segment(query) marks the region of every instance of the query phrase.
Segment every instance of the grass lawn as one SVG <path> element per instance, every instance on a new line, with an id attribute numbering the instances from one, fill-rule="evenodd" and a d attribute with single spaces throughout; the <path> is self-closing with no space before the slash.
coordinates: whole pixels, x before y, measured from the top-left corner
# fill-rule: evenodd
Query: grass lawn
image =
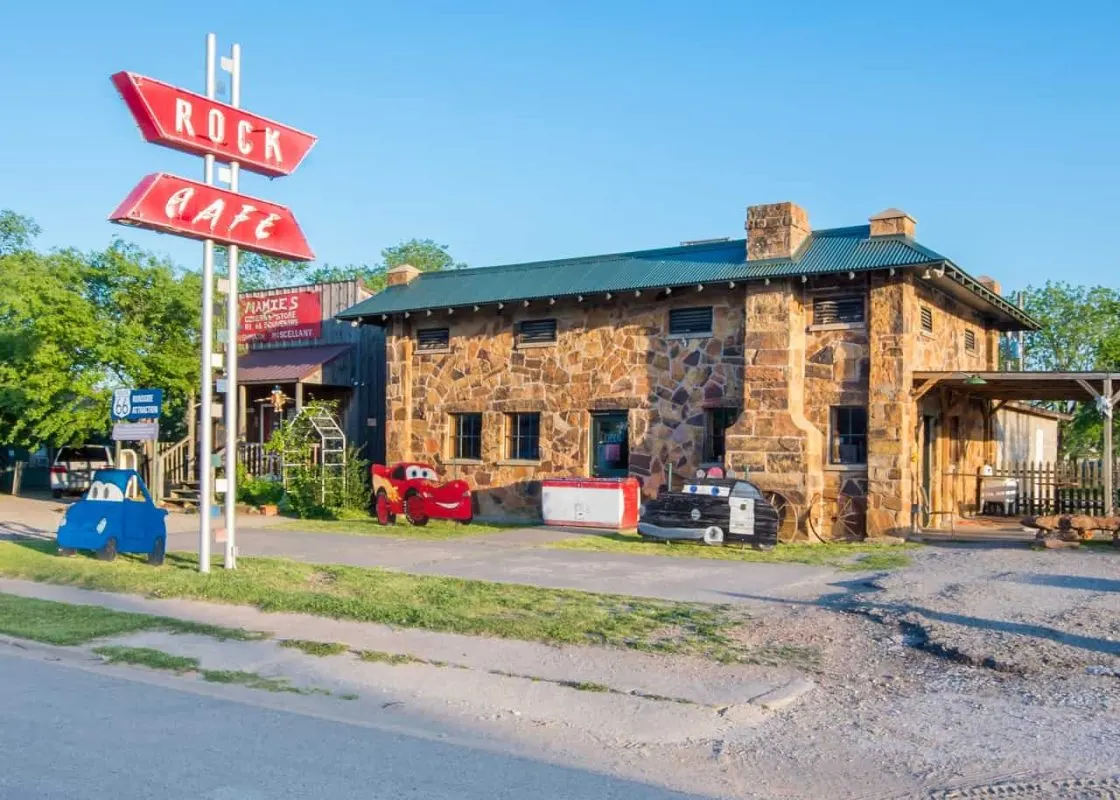
<path id="1" fill-rule="evenodd" d="M 54 542 L 21 540 L 0 543 L 0 575 L 99 590 L 163 597 L 179 597 L 253 606 L 267 612 L 291 612 L 425 629 L 563 644 L 600 644 L 655 651 L 691 653 L 723 661 L 752 661 L 754 649 L 737 641 L 732 629 L 746 621 L 746 613 L 738 607 L 677 602 L 405 573 L 340 565 L 317 565 L 283 559 L 242 557 L 236 571 L 225 571 L 218 566 L 208 575 L 200 575 L 194 555 L 170 552 L 163 568 L 154 568 L 137 557 L 121 557 L 110 563 L 87 557 L 59 558 Z"/>
<path id="2" fill-rule="evenodd" d="M 176 633 L 195 633 L 223 639 L 254 639 L 263 637 L 251 632 L 157 616 L 117 611 L 98 606 L 76 605 L 0 593 L 0 633 L 31 640 L 57 645 L 76 645 L 102 638 L 149 630 L 161 630 Z"/>
<path id="3" fill-rule="evenodd" d="M 428 540 L 444 540 L 497 533 L 524 525 L 472 523 L 464 525 L 454 521 L 432 520 L 423 526 L 413 526 L 403 519 L 392 525 L 382 526 L 373 517 L 360 517 L 326 520 L 293 520 L 269 526 L 268 530 L 284 530 L 319 533 L 336 533 L 365 536 L 378 536 Z"/>
<path id="4" fill-rule="evenodd" d="M 765 552 L 737 545 L 712 546 L 685 542 L 658 542 L 645 539 L 634 533 L 612 533 L 608 534 L 594 534 L 566 539 L 545 545 L 550 548 L 603 552 L 613 552 L 657 556 L 682 557 L 764 563 L 791 563 L 829 567 L 853 571 L 886 570 L 910 565 L 910 557 L 903 551 L 917 549 L 917 544 L 889 545 L 859 543 L 781 544 Z"/>

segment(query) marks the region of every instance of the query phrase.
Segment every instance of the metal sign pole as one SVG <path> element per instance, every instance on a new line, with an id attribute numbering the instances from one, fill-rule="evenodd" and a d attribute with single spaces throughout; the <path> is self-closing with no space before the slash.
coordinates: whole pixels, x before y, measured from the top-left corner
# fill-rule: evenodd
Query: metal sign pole
<path id="1" fill-rule="evenodd" d="M 212 239 L 205 239 L 203 246 L 203 271 L 201 337 L 201 410 L 200 453 L 201 467 L 199 471 L 200 491 L 199 570 L 204 574 L 210 571 L 213 455 L 213 419 L 212 415 L 213 387 L 212 359 L 213 349 L 213 334 L 214 243 Z M 215 59 L 216 55 L 216 35 L 211 33 L 206 36 L 206 58 L 205 67 L 206 97 L 213 100 L 216 95 Z M 214 156 L 207 153 L 204 157 L 204 182 L 209 185 L 214 184 Z"/>
<path id="2" fill-rule="evenodd" d="M 226 482 L 225 507 L 226 539 L 224 557 L 225 569 L 236 569 L 236 552 L 235 535 L 236 531 L 237 469 L 237 447 L 239 431 L 237 368 L 239 318 L 238 293 L 238 264 L 239 248 L 232 244 L 228 249 L 228 281 L 226 325 L 227 334 L 226 349 L 226 389 L 225 402 Z M 240 68 L 241 57 L 239 44 L 233 44 L 228 65 L 230 76 L 230 93 L 231 105 L 235 108 L 240 108 Z M 229 166 L 229 186 L 231 191 L 237 193 L 239 189 L 239 163 L 233 160 Z"/>

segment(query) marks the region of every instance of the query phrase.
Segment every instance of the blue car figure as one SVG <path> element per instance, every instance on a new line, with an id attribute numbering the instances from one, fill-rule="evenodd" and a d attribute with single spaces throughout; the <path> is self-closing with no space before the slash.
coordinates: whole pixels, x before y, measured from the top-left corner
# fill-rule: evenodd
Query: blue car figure
<path id="1" fill-rule="evenodd" d="M 140 475 L 132 469 L 102 469 L 95 472 L 89 487 L 81 499 L 69 506 L 58 528 L 57 541 L 60 555 L 73 555 L 76 550 L 94 550 L 100 560 L 112 561 L 118 553 L 147 554 L 149 563 L 155 565 L 163 564 L 166 546 L 166 511 L 155 506 Z"/>

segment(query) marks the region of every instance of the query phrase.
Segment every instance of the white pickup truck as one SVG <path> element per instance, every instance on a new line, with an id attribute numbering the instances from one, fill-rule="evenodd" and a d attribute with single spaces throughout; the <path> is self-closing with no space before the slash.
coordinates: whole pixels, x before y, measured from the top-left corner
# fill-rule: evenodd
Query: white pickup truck
<path id="1" fill-rule="evenodd" d="M 96 470 L 114 467 L 112 450 L 104 445 L 94 445 L 88 444 L 79 446 L 67 446 L 60 449 L 50 469 L 50 485 L 53 497 L 59 498 L 66 494 L 81 494 L 89 488 L 91 477 Z"/>

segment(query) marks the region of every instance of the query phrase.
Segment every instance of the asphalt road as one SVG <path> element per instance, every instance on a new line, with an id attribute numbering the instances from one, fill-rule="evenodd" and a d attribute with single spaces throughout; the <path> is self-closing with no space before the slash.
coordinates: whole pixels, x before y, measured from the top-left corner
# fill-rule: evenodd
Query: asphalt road
<path id="1" fill-rule="evenodd" d="M 71 800 L 282 800 L 286 798 L 391 798 L 395 800 L 537 798 L 680 800 L 687 796 L 590 772 L 565 768 L 439 739 L 438 730 L 417 735 L 321 716 L 253 704 L 251 694 L 270 699 L 274 696 L 244 689 L 245 697 L 227 699 L 72 666 L 0 651 L 0 796 L 6 800 L 60 799 Z M 346 705 L 346 700 L 321 700 L 323 704 Z"/>

